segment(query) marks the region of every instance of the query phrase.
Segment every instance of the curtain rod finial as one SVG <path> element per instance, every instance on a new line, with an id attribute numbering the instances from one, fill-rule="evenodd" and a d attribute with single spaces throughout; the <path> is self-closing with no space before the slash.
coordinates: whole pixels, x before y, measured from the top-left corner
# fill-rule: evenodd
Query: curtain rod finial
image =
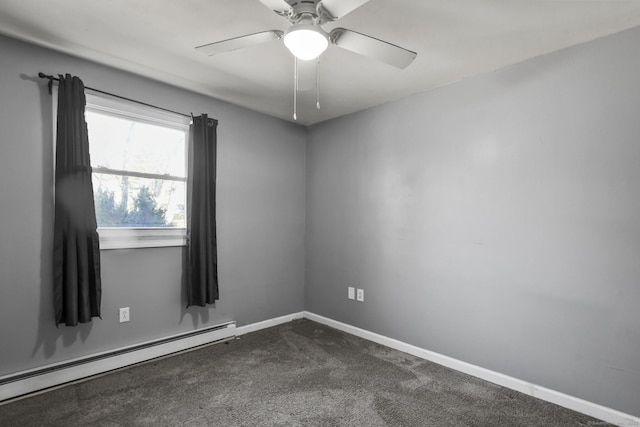
<path id="1" fill-rule="evenodd" d="M 54 77 L 50 75 L 47 75 L 42 72 L 38 72 L 38 77 L 43 78 L 45 78 L 49 80 L 48 85 L 48 91 L 51 96 L 52 92 L 52 89 Z"/>

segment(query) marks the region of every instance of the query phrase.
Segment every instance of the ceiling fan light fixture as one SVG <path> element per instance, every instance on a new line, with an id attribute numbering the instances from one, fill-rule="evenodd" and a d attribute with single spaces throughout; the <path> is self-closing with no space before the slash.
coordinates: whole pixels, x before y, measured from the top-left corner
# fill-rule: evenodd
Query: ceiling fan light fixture
<path id="1" fill-rule="evenodd" d="M 327 49 L 329 42 L 327 35 L 318 27 L 311 24 L 298 24 L 291 27 L 284 35 L 284 44 L 295 57 L 302 60 L 312 60 L 317 58 Z"/>

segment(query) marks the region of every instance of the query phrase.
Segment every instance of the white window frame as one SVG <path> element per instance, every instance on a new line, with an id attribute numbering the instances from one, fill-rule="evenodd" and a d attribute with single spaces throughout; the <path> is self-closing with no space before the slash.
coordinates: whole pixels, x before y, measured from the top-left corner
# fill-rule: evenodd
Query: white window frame
<path id="1" fill-rule="evenodd" d="M 185 170 L 189 173 L 187 165 L 188 159 L 188 146 L 189 142 L 188 133 L 191 118 L 116 98 L 86 93 L 86 110 L 99 113 L 104 113 L 151 124 L 174 128 L 185 132 Z M 143 248 L 186 246 L 187 242 L 186 228 L 136 228 L 114 227 L 99 227 L 100 250 Z M 53 97 L 54 127 L 56 122 L 57 110 L 57 86 Z M 168 178 L 162 175 L 144 174 L 144 177 L 166 179 Z M 93 171 L 105 173 L 104 169 L 95 167 Z M 56 133 L 54 128 L 54 154 L 55 152 L 55 137 Z"/>

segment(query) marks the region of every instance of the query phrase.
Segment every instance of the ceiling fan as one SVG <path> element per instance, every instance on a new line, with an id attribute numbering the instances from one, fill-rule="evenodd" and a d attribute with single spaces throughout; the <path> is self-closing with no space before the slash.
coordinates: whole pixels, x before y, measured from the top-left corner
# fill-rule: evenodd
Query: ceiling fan
<path id="1" fill-rule="evenodd" d="M 309 63 L 314 64 L 316 69 L 315 78 L 316 90 L 318 86 L 319 57 L 330 44 L 388 64 L 401 69 L 405 68 L 416 58 L 417 53 L 376 38 L 346 28 L 336 28 L 327 33 L 321 26 L 327 23 L 335 21 L 363 5 L 370 0 L 258 0 L 276 13 L 290 21 L 292 25 L 286 31 L 272 30 L 241 36 L 196 47 L 198 51 L 210 56 L 243 48 L 283 39 L 285 45 L 295 57 L 294 88 L 294 120 L 296 117 L 297 91 L 311 88 L 314 84 L 309 84 L 307 68 Z M 302 68 L 303 79 L 299 79 L 298 70 L 299 64 Z M 320 109 L 318 95 L 316 106 Z"/>

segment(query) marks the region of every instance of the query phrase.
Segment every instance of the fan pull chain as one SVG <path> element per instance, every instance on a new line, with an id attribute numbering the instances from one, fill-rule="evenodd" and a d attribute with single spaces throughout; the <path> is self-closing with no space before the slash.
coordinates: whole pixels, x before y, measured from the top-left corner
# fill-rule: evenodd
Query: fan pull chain
<path id="1" fill-rule="evenodd" d="M 317 59 L 316 70 L 316 107 L 319 111 L 320 109 L 320 102 L 319 83 L 319 73 L 320 59 L 319 55 Z"/>
<path id="2" fill-rule="evenodd" d="M 298 68 L 297 57 L 294 57 L 294 98 L 293 115 L 293 119 L 297 121 L 297 103 L 298 81 Z"/>

